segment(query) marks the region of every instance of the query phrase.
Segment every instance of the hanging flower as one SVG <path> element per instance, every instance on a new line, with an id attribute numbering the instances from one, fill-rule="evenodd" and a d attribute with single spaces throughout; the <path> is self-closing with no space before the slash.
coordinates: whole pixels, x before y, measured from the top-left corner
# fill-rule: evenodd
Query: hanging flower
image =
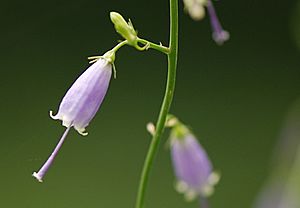
<path id="1" fill-rule="evenodd" d="M 98 110 L 104 98 L 108 88 L 112 73 L 112 65 L 114 58 L 114 53 L 108 52 L 104 56 L 100 58 L 85 71 L 73 84 L 62 99 L 57 115 L 53 116 L 50 110 L 50 115 L 53 119 L 62 121 L 62 125 L 67 128 L 53 152 L 45 163 L 38 172 L 34 172 L 33 175 L 37 180 L 41 182 L 45 174 L 51 165 L 53 161 L 64 141 L 71 127 L 74 127 L 79 133 L 83 135 L 87 135 L 85 129 L 93 118 Z"/>
<path id="2" fill-rule="evenodd" d="M 92 65 L 78 78 L 67 92 L 61 102 L 57 115 L 53 116 L 50 110 L 50 115 L 53 119 L 58 120 L 56 119 L 62 120 L 62 125 L 66 127 L 73 126 L 79 133 L 83 135 L 88 135 L 85 131 L 85 127 L 87 127 L 89 123 L 95 115 L 99 108 L 102 102 L 107 91 L 112 73 L 112 65 L 105 58 L 101 58 Z"/>
<path id="3" fill-rule="evenodd" d="M 192 200 L 198 197 L 205 198 L 209 196 L 213 193 L 214 189 L 214 185 L 219 181 L 219 175 L 213 172 L 212 165 L 205 151 L 191 132 L 182 124 L 178 124 L 172 129 L 171 136 L 171 156 L 173 163 L 174 170 L 178 181 L 176 187 L 177 191 L 184 194 L 187 200 Z"/>

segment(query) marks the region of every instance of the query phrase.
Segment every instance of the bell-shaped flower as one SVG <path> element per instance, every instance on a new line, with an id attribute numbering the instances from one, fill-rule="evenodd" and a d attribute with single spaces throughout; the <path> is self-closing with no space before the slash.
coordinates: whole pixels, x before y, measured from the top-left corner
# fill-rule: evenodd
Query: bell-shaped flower
<path id="1" fill-rule="evenodd" d="M 192 200 L 196 198 L 196 197 L 205 198 L 209 196 L 213 193 L 214 189 L 214 185 L 219 181 L 219 175 L 213 172 L 212 164 L 211 163 L 206 152 L 203 148 L 199 143 L 193 134 L 182 124 L 179 124 L 172 128 L 171 137 L 171 156 L 175 173 L 177 178 L 177 182 L 176 187 L 177 191 L 184 194 L 187 200 Z"/>
<path id="2" fill-rule="evenodd" d="M 104 98 L 108 88 L 112 73 L 112 66 L 114 55 L 110 53 L 111 57 L 106 57 L 105 55 L 101 58 L 100 58 L 93 64 L 75 81 L 71 87 L 67 92 L 61 101 L 57 115 L 53 116 L 50 110 L 50 115 L 53 119 L 57 119 L 62 121 L 62 125 L 67 128 L 56 147 L 51 155 L 45 163 L 38 172 L 34 172 L 33 175 L 37 180 L 41 182 L 45 174 L 52 163 L 59 150 L 63 143 L 71 127 L 74 127 L 79 133 L 83 135 L 87 135 L 85 129 L 93 118 L 98 110 Z"/>
<path id="3" fill-rule="evenodd" d="M 92 65 L 78 78 L 67 92 L 61 102 L 57 115 L 53 116 L 50 110 L 50 115 L 53 119 L 57 120 L 58 119 L 62 121 L 63 126 L 67 127 L 72 126 L 81 134 L 86 135 L 85 128 L 89 123 L 95 115 L 99 108 L 103 100 L 108 88 L 112 73 L 112 64 L 105 59 L 101 58 Z"/>

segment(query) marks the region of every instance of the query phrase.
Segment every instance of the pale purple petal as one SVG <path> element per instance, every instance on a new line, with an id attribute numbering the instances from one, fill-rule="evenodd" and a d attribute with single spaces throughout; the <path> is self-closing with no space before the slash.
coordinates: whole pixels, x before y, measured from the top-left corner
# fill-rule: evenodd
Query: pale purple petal
<path id="1" fill-rule="evenodd" d="M 208 182 L 209 177 L 212 173 L 212 166 L 207 155 L 205 151 L 192 134 L 188 134 L 183 138 L 172 138 L 171 153 L 173 164 L 178 181 L 184 182 L 188 187 L 191 190 L 195 192 L 201 196 L 203 188 L 209 185 L 209 180 Z"/>
<path id="2" fill-rule="evenodd" d="M 66 126 L 72 125 L 78 132 L 83 133 L 86 127 L 95 115 L 99 108 L 103 100 L 108 88 L 111 77 L 112 71 L 112 65 L 106 60 L 101 58 L 88 68 L 74 83 L 68 91 L 62 100 L 59 109 L 58 114 L 52 118 L 59 119 L 63 121 L 63 125 Z"/>

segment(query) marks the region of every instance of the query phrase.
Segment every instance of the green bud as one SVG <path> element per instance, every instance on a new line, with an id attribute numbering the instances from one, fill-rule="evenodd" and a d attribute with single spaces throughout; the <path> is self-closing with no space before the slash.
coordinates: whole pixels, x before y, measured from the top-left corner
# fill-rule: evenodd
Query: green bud
<path id="1" fill-rule="evenodd" d="M 124 19 L 119 13 L 115 12 L 110 12 L 110 18 L 114 25 L 115 29 L 121 36 L 127 40 L 129 44 L 133 46 L 137 46 L 137 34 L 131 22 L 129 20 L 128 24 Z"/>

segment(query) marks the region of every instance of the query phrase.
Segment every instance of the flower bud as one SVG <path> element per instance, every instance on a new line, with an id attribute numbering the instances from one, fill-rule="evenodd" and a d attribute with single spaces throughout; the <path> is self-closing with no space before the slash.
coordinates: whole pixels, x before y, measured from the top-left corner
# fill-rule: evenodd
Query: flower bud
<path id="1" fill-rule="evenodd" d="M 119 13 L 115 12 L 110 12 L 110 18 L 114 25 L 115 29 L 121 36 L 127 40 L 130 45 L 135 46 L 137 45 L 137 34 L 131 22 L 129 20 L 128 24 L 124 19 Z"/>

